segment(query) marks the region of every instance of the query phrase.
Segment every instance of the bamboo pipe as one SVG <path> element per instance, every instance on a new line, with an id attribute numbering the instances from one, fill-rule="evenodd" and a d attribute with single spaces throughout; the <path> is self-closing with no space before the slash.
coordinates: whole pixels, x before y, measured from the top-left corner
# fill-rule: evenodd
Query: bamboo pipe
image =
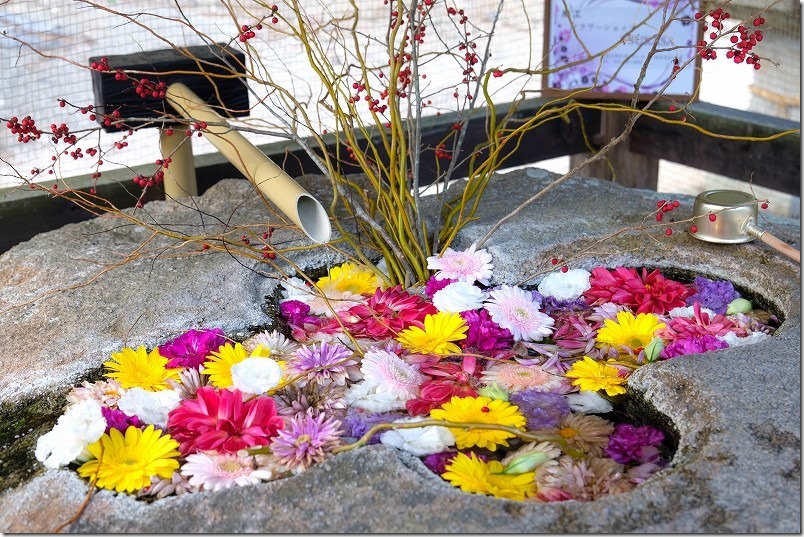
<path id="1" fill-rule="evenodd" d="M 181 134 L 167 135 L 167 129 L 163 128 L 160 131 L 160 147 L 163 159 L 170 157 L 171 161 L 170 165 L 163 168 L 164 174 L 163 187 L 167 198 L 176 198 L 186 196 L 197 196 L 198 192 L 193 154 L 192 149 L 191 138 Z"/>
<path id="2" fill-rule="evenodd" d="M 225 120 L 201 100 L 195 93 L 182 83 L 173 83 L 166 89 L 166 101 L 185 118 L 195 121 L 208 123 L 205 132 L 206 137 L 220 152 L 229 161 L 313 241 L 319 243 L 329 242 L 331 235 L 331 225 L 323 206 L 302 187 L 242 135 L 231 128 Z"/>

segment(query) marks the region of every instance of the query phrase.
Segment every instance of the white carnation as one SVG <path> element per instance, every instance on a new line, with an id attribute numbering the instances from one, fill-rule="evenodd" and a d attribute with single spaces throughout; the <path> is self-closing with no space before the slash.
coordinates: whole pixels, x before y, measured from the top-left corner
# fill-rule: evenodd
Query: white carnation
<path id="1" fill-rule="evenodd" d="M 558 300 L 574 300 L 578 298 L 587 290 L 591 287 L 590 281 L 591 273 L 582 269 L 571 269 L 566 272 L 554 272 L 547 275 L 540 283 L 537 288 L 538 292 L 544 296 L 551 296 Z"/>
<path id="2" fill-rule="evenodd" d="M 172 390 L 148 391 L 139 387 L 135 387 L 128 390 L 118 402 L 118 408 L 129 416 L 136 416 L 144 422 L 165 428 L 169 412 L 178 407 L 181 401 L 179 392 Z"/>
<path id="3" fill-rule="evenodd" d="M 612 403 L 594 391 L 580 391 L 582 392 L 566 394 L 565 396 L 572 411 L 583 413 L 590 413 L 601 414 L 610 412 L 613 408 Z"/>
<path id="4" fill-rule="evenodd" d="M 738 337 L 732 331 L 722 336 L 716 336 L 727 343 L 728 343 L 729 347 L 736 347 L 758 343 L 767 339 L 771 338 L 771 336 L 763 332 L 753 332 L 745 337 Z"/>
<path id="5" fill-rule="evenodd" d="M 462 281 L 456 281 L 446 286 L 438 291 L 433 295 L 432 302 L 439 311 L 451 313 L 458 313 L 469 310 L 475 310 L 481 308 L 484 302 L 488 297 L 488 293 L 484 292 L 476 286 L 470 283 Z"/>
<path id="6" fill-rule="evenodd" d="M 251 394 L 262 394 L 275 387 L 280 383 L 282 376 L 282 369 L 276 361 L 270 358 L 252 356 L 238 363 L 234 364 L 231 368 L 231 375 L 234 387 L 244 393 Z"/>
<path id="7" fill-rule="evenodd" d="M 344 399 L 350 407 L 354 407 L 361 408 L 371 413 L 379 413 L 405 409 L 406 405 L 404 400 L 398 398 L 395 394 L 387 392 L 381 392 L 377 390 L 377 385 L 363 381 L 351 386 L 344 394 Z"/>
<path id="8" fill-rule="evenodd" d="M 95 399 L 85 399 L 69 407 L 59 419 L 53 429 L 38 439 L 35 451 L 35 457 L 49 469 L 55 469 L 68 464 L 81 457 L 86 458 L 87 454 L 86 450 L 87 446 L 101 438 L 106 428 L 106 421 L 102 414 L 100 405 Z"/>
<path id="9" fill-rule="evenodd" d="M 448 428 L 439 426 L 422 427 L 403 429 L 392 429 L 385 432 L 380 436 L 381 443 L 409 452 L 417 456 L 423 456 L 446 451 L 448 447 L 455 444 L 455 438 Z M 407 423 L 425 421 L 423 417 L 398 419 L 394 423 Z"/>

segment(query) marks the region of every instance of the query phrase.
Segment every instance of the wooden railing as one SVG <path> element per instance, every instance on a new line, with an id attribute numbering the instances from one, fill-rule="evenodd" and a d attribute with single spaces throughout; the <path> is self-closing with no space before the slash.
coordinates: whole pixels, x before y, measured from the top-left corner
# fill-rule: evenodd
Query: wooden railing
<path id="1" fill-rule="evenodd" d="M 738 141 L 703 135 L 685 125 L 674 125 L 642 117 L 636 124 L 629 138 L 608 154 L 608 160 L 589 167 L 578 175 L 612 180 L 627 186 L 656 189 L 658 175 L 658 161 L 662 159 L 723 175 L 800 197 L 801 183 L 801 147 L 800 132 L 763 142 Z M 517 151 L 504 162 L 506 167 L 523 165 L 570 154 L 572 163 L 582 159 L 618 133 L 624 118 L 623 114 L 586 109 L 565 119 L 554 120 L 525 135 Z M 19 188 L 0 190 L 0 252 L 41 232 L 86 219 L 92 216 L 69 201 L 52 197 L 42 192 Z M 786 131 L 800 129 L 800 123 L 700 102 L 694 104 L 687 112 L 689 123 L 719 134 L 764 138 Z M 136 201 L 130 180 L 137 173 L 149 174 L 152 165 L 125 170 L 107 171 L 95 187 L 97 194 L 120 208 L 131 207 Z M 319 172 L 305 153 L 287 141 L 259 147 L 294 177 Z M 219 154 L 195 156 L 199 194 L 222 179 L 239 177 L 240 173 Z M 447 114 L 423 119 L 422 148 L 433 148 L 449 133 L 457 117 Z M 486 137 L 486 121 L 482 110 L 478 110 L 466 126 L 466 148 L 482 144 Z M 546 101 L 535 99 L 521 104 L 516 118 L 523 119 L 533 115 Z M 93 185 L 90 177 L 76 177 L 67 182 L 74 188 L 87 190 Z M 435 169 L 422 168 L 422 185 L 435 179 Z M 463 163 L 456 171 L 458 177 L 467 172 L 467 164 Z M 152 192 L 146 200 L 160 199 L 159 192 Z"/>

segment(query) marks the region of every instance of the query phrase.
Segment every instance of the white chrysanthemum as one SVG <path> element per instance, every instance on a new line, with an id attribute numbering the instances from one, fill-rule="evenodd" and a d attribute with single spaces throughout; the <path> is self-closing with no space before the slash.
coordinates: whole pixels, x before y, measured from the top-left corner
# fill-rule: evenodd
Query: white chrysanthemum
<path id="1" fill-rule="evenodd" d="M 544 296 L 551 296 L 558 300 L 574 300 L 580 297 L 584 291 L 588 290 L 591 286 L 590 281 L 591 273 L 582 269 L 572 269 L 565 272 L 558 271 L 548 274 L 540 283 L 537 288 L 538 292 Z"/>
<path id="2" fill-rule="evenodd" d="M 417 396 L 420 386 L 427 378 L 419 372 L 418 368 L 406 362 L 391 352 L 375 348 L 365 353 L 360 369 L 364 377 L 364 383 L 375 386 L 375 391 L 379 393 L 387 393 L 402 401 L 406 401 Z"/>
<path id="3" fill-rule="evenodd" d="M 198 452 L 187 456 L 186 462 L 181 466 L 181 474 L 189 477 L 189 485 L 200 487 L 204 490 L 220 490 L 238 486 L 252 485 L 264 480 L 270 480 L 274 474 L 267 468 L 255 469 L 252 457 L 241 457 L 236 454 L 228 453 L 210 453 Z"/>
<path id="4" fill-rule="evenodd" d="M 282 289 L 281 293 L 283 298 L 279 302 L 283 302 L 287 300 L 296 300 L 307 303 L 315 297 L 315 295 L 307 285 L 305 281 L 297 277 L 292 277 L 279 282 Z"/>
<path id="5" fill-rule="evenodd" d="M 363 409 L 371 413 L 376 413 L 387 412 L 395 410 L 401 410 L 406 408 L 405 401 L 396 397 L 393 393 L 377 391 L 377 387 L 375 384 L 362 381 L 349 387 L 344 394 L 344 399 L 349 407 L 354 407 Z"/>
<path id="6" fill-rule="evenodd" d="M 668 313 L 670 318 L 682 317 L 689 318 L 695 317 L 694 306 L 688 306 L 686 307 L 678 307 L 671 309 Z M 716 314 L 713 310 L 701 306 L 700 311 L 708 314 L 710 319 L 713 319 Z"/>
<path id="7" fill-rule="evenodd" d="M 148 391 L 138 386 L 127 390 L 118 403 L 118 408 L 129 416 L 136 416 L 146 423 L 155 425 L 162 428 L 166 426 L 168 413 L 179 406 L 181 399 L 180 392 L 172 390 Z"/>
<path id="8" fill-rule="evenodd" d="M 427 269 L 436 270 L 435 279 L 450 279 L 472 283 L 476 281 L 487 286 L 492 273 L 493 266 L 491 262 L 492 256 L 484 249 L 476 250 L 476 244 L 472 244 L 467 250 L 458 252 L 449 247 L 441 256 L 432 256 L 427 258 Z"/>
<path id="9" fill-rule="evenodd" d="M 88 454 L 86 447 L 100 438 L 105 431 L 107 424 L 101 410 L 100 404 L 95 399 L 85 399 L 69 407 L 64 414 L 60 416 L 52 430 L 39 438 L 35 451 L 35 457 L 49 469 L 56 469 L 82 457 L 86 459 Z"/>
<path id="10" fill-rule="evenodd" d="M 338 312 L 345 311 L 352 307 L 367 302 L 363 296 L 349 291 L 342 291 L 329 286 L 313 289 L 307 286 L 305 282 L 299 278 L 294 277 L 283 281 L 281 285 L 283 289 L 280 303 L 289 300 L 297 300 L 310 306 L 310 314 L 315 315 L 321 315 L 332 317 Z"/>
<path id="11" fill-rule="evenodd" d="M 381 434 L 380 439 L 381 443 L 409 452 L 417 456 L 423 456 L 446 451 L 448 447 L 455 445 L 455 437 L 448 428 L 439 426 L 422 427 L 403 429 L 391 429 Z M 411 423 L 425 421 L 425 417 L 412 417 L 396 420 L 395 423 Z"/>
<path id="12" fill-rule="evenodd" d="M 612 403 L 600 395 L 595 391 L 581 391 L 581 392 L 566 394 L 565 397 L 572 411 L 587 414 L 601 414 L 610 412 L 613 408 Z"/>
<path id="13" fill-rule="evenodd" d="M 271 331 L 264 331 L 255 335 L 243 342 L 243 346 L 246 351 L 251 354 L 260 345 L 269 350 L 272 358 L 279 359 L 286 359 L 292 355 L 300 346 L 295 340 L 288 338 L 283 334 L 276 330 Z"/>
<path id="14" fill-rule="evenodd" d="M 539 310 L 539 303 L 534 300 L 532 293 L 515 286 L 504 285 L 490 292 L 490 298 L 485 302 L 484 307 L 489 313 L 493 321 L 503 328 L 507 328 L 512 334 L 515 341 L 539 341 L 548 336 L 553 332 L 552 328 L 555 322 L 553 318 Z"/>
<path id="15" fill-rule="evenodd" d="M 439 290 L 433 295 L 432 302 L 439 311 L 450 313 L 459 313 L 469 310 L 475 310 L 482 307 L 484 301 L 488 298 L 488 294 L 473 284 L 460 281 L 456 281 Z"/>
<path id="16" fill-rule="evenodd" d="M 770 338 L 771 336 L 763 332 L 753 332 L 745 337 L 738 337 L 732 331 L 723 336 L 716 336 L 721 340 L 725 341 L 731 347 L 736 347 L 755 344 Z"/>
<path id="17" fill-rule="evenodd" d="M 252 356 L 231 366 L 231 374 L 233 387 L 246 394 L 262 394 L 275 387 L 280 383 L 283 373 L 281 368 L 277 362 L 271 358 Z"/>

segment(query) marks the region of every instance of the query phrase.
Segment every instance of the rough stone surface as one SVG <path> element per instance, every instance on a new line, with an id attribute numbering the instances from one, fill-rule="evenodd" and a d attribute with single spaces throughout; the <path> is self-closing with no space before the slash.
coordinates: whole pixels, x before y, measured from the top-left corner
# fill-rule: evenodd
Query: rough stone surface
<path id="1" fill-rule="evenodd" d="M 671 465 L 634 491 L 588 503 L 526 504 L 462 493 L 428 472 L 418 460 L 379 445 L 344 453 L 298 477 L 255 486 L 166 499 L 150 504 L 103 490 L 95 494 L 80 519 L 65 529 L 72 532 L 451 532 L 474 533 L 507 532 L 800 532 L 801 479 L 800 474 L 800 267 L 763 244 L 717 245 L 698 241 L 680 230 L 667 238 L 659 226 L 650 234 L 625 231 L 598 245 L 597 239 L 640 224 L 664 195 L 585 178 L 562 183 L 499 229 L 484 246 L 494 255 L 496 282 L 538 283 L 553 256 L 570 260 L 573 267 L 642 265 L 730 279 L 786 319 L 772 340 L 753 346 L 673 359 L 641 368 L 628 381 L 634 401 L 667 417 L 679 434 L 679 447 Z M 118 263 L 151 234 L 117 219 L 102 218 L 42 234 L 0 256 L 0 341 L 3 347 L 0 404 L 62 391 L 95 369 L 122 345 L 154 345 L 189 327 L 220 327 L 232 334 L 272 322 L 261 306 L 276 287 L 276 273 L 260 274 L 261 264 L 210 250 L 200 253 L 197 245 L 176 246 L 176 241 L 157 239 L 145 244 L 141 258 L 98 275 L 109 263 Z M 0 532 L 50 532 L 77 512 L 89 488 L 71 471 L 37 471 L 28 481 L 0 494 Z M 241 237 L 237 224 L 276 225 L 277 217 L 268 212 L 244 181 L 222 182 L 196 201 L 208 216 L 161 201 L 145 206 L 153 220 L 179 233 L 199 234 L 199 226 L 228 226 L 233 244 Z M 481 238 L 501 216 L 545 185 L 552 176 L 543 170 L 527 169 L 497 177 L 491 183 L 477 221 L 463 231 L 454 246 L 460 249 Z M 343 259 L 335 250 L 321 249 L 295 252 L 293 262 L 304 268 L 324 266 Z M 800 222 L 771 217 L 765 227 L 799 247 Z M 273 240 L 309 244 L 294 232 L 279 228 Z M 692 197 L 677 196 L 683 206 L 672 214 L 678 219 L 690 216 Z M 312 183 L 307 187 L 326 204 L 324 191 Z"/>

